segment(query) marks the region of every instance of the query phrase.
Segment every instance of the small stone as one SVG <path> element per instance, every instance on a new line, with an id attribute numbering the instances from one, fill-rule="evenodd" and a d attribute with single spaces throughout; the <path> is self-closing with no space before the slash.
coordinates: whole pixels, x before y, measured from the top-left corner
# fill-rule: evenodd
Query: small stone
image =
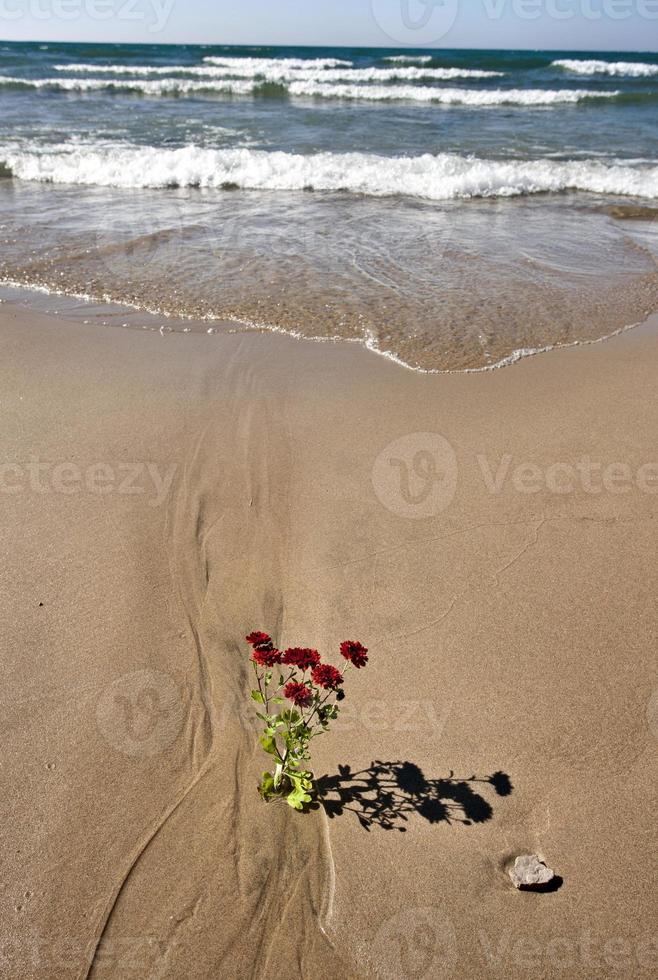
<path id="1" fill-rule="evenodd" d="M 537 855 L 523 855 L 516 858 L 513 869 L 508 872 L 515 888 L 527 890 L 541 890 L 555 878 L 555 873 L 541 861 Z"/>

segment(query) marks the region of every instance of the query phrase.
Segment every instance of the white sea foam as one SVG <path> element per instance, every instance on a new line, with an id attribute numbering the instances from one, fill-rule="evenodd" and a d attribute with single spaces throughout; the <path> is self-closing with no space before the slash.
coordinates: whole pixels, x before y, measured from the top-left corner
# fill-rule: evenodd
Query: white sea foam
<path id="1" fill-rule="evenodd" d="M 572 190 L 658 199 L 658 166 L 630 166 L 622 162 L 604 162 L 599 159 L 563 161 L 544 159 L 532 161 L 482 159 L 454 154 L 390 157 L 361 153 L 321 153 L 308 155 L 248 149 L 212 149 L 190 146 L 174 149 L 116 144 L 93 145 L 63 144 L 44 149 L 28 148 L 15 144 L 0 148 L 0 161 L 17 179 L 60 183 L 135 188 L 195 187 L 220 189 L 229 186 L 249 190 L 292 191 L 310 189 L 318 191 L 344 191 L 373 196 L 403 195 L 433 200 L 481 197 L 506 197 Z"/>
<path id="2" fill-rule="evenodd" d="M 367 81 L 414 80 L 432 79 L 436 80 L 465 79 L 482 79 L 503 77 L 505 73 L 477 69 L 455 68 L 407 66 L 402 66 L 387 68 L 357 68 L 329 69 L 311 72 L 307 70 L 300 70 L 294 73 L 290 78 L 313 78 L 323 81 Z"/>
<path id="3" fill-rule="evenodd" d="M 512 105 L 536 107 L 578 103 L 586 99 L 610 99 L 619 95 L 618 91 L 601 92 L 578 89 L 545 90 L 541 89 L 480 89 L 425 87 L 409 85 L 364 85 L 330 84 L 314 81 L 297 81 L 287 83 L 287 90 L 291 96 L 373 101 L 401 101 L 482 107 L 507 106 Z M 262 83 L 234 79 L 205 81 L 173 78 L 131 80 L 71 78 L 22 79 L 18 77 L 0 76 L 0 86 L 7 85 L 39 89 L 86 92 L 101 90 L 138 93 L 154 96 L 209 94 L 248 95 L 257 92 Z"/>
<path id="4" fill-rule="evenodd" d="M 319 84 L 299 81 L 290 83 L 288 89 L 292 95 L 301 96 L 374 101 L 402 101 L 427 102 L 445 105 L 459 105 L 484 107 L 513 105 L 526 106 L 549 106 L 557 104 L 576 104 L 586 99 L 613 98 L 619 95 L 618 91 L 600 92 L 578 89 L 545 90 L 541 89 L 480 89 L 425 87 L 406 85 L 377 86 L 373 85 Z"/>
<path id="5" fill-rule="evenodd" d="M 210 93 L 246 95 L 252 94 L 257 86 L 251 81 L 232 80 L 220 81 L 199 81 L 184 79 L 169 78 L 158 80 L 134 79 L 107 79 L 55 78 L 29 79 L 7 76 L 0 76 L 0 86 L 16 86 L 39 89 L 49 89 L 68 92 L 79 92 L 108 91 L 128 92 L 156 96 L 196 94 L 206 92 Z"/>
<path id="6" fill-rule="evenodd" d="M 432 61 L 432 55 L 396 55 L 394 56 L 387 56 L 382 59 L 387 62 L 404 64 L 406 63 L 411 64 L 415 63 L 426 64 Z"/>
<path id="7" fill-rule="evenodd" d="M 251 70 L 255 72 L 269 68 L 274 68 L 278 67 L 290 69 L 318 69 L 342 67 L 350 67 L 353 63 L 347 60 L 328 58 L 307 59 L 291 58 L 249 58 L 208 56 L 202 60 L 208 64 L 234 68 L 239 66 L 244 70 Z"/>
<path id="8" fill-rule="evenodd" d="M 552 62 L 552 66 L 580 75 L 591 76 L 598 74 L 613 76 L 642 77 L 649 77 L 658 75 L 658 65 L 649 63 L 625 62 L 608 62 L 601 60 L 594 60 L 560 59 Z"/>
<path id="9" fill-rule="evenodd" d="M 255 69 L 251 67 L 244 68 L 240 63 L 229 67 L 172 65 L 168 66 L 124 65 L 63 64 L 54 66 L 56 71 L 72 74 L 94 74 L 137 77 L 187 75 L 195 77 L 223 79 L 234 78 L 248 78 L 281 83 L 293 81 L 325 82 L 385 82 L 395 80 L 417 81 L 422 80 L 483 79 L 503 76 L 502 72 L 453 68 L 421 68 L 412 66 L 395 68 L 285 68 L 282 63 Z M 235 59 L 239 62 L 246 59 Z"/>
<path id="10" fill-rule="evenodd" d="M 181 74 L 188 74 L 214 78 L 219 77 L 224 77 L 228 74 L 227 70 L 209 66 L 197 66 L 175 65 L 162 66 L 154 65 L 134 65 L 79 63 L 71 64 L 58 64 L 54 66 L 54 70 L 73 74 L 91 74 L 121 76 L 133 76 L 138 77 L 154 75 L 167 76 Z"/>

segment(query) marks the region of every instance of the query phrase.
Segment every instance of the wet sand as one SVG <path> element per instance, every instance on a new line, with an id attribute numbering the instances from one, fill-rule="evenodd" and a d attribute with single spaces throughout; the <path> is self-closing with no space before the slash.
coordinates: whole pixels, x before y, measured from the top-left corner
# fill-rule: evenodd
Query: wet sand
<path id="1" fill-rule="evenodd" d="M 346 978 L 652 976 L 658 962 L 655 883 L 658 672 L 656 665 L 658 356 L 656 322 L 599 345 L 541 355 L 480 375 L 422 376 L 349 344 L 320 344 L 271 335 L 185 335 L 98 328 L 4 303 L 0 308 L 2 615 L 2 974 L 9 978 Z M 253 726 L 245 632 L 268 629 L 280 644 L 309 644 L 333 652 L 344 637 L 359 638 L 372 650 L 369 668 L 350 677 L 343 719 L 315 748 L 315 773 L 324 779 L 325 806 L 304 815 L 259 801 L 255 787 L 264 763 Z M 515 854 L 538 852 L 564 880 L 560 888 L 542 895 L 516 892 L 506 873 Z"/>

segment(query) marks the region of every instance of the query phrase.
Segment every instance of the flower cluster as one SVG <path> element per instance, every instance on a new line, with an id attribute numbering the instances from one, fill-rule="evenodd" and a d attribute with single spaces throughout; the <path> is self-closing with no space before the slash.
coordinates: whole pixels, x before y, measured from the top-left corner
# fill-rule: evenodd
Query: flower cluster
<path id="1" fill-rule="evenodd" d="M 284 696 L 293 702 L 296 706 L 304 708 L 308 707 L 312 701 L 313 693 L 311 689 L 307 684 L 290 681 L 284 686 Z"/>
<path id="2" fill-rule="evenodd" d="M 263 709 L 256 713 L 265 726 L 260 739 L 263 749 L 274 758 L 274 772 L 264 772 L 259 788 L 262 797 L 267 800 L 283 796 L 292 807 L 302 809 L 310 801 L 313 790 L 313 774 L 307 767 L 310 760 L 309 745 L 312 739 L 327 730 L 331 721 L 337 718 L 339 711 L 337 702 L 344 698 L 344 674 L 333 665 L 321 662 L 321 656 L 316 649 L 305 647 L 291 647 L 282 652 L 267 633 L 256 630 L 245 637 L 252 649 L 251 658 L 258 686 L 250 695 Z M 359 669 L 368 663 L 367 648 L 357 641 L 347 640 L 340 644 L 340 653 L 347 662 L 346 670 L 352 667 Z"/>
<path id="3" fill-rule="evenodd" d="M 275 648 L 271 638 L 268 634 L 258 631 L 254 631 L 246 637 L 247 642 L 252 646 L 252 661 L 262 667 L 270 667 L 281 663 L 282 655 L 280 651 Z"/>
<path id="4" fill-rule="evenodd" d="M 340 648 L 341 655 L 355 667 L 359 668 L 363 667 L 368 663 L 367 648 L 357 641 L 349 640 L 341 643 Z"/>
<path id="5" fill-rule="evenodd" d="M 338 669 L 331 665 L 325 664 L 320 664 L 313 669 L 311 676 L 313 682 L 324 689 L 337 690 L 339 686 L 343 684 L 343 676 Z"/>
<path id="6" fill-rule="evenodd" d="M 320 654 L 316 650 L 308 648 L 289 648 L 284 653 L 282 659 L 283 664 L 297 667 L 303 671 L 316 666 L 320 663 Z"/>

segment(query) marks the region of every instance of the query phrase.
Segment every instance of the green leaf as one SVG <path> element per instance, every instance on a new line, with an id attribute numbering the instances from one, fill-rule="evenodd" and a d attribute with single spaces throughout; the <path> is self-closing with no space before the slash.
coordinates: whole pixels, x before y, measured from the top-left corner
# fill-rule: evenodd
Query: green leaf
<path id="1" fill-rule="evenodd" d="M 284 703 L 284 698 L 280 697 L 275 697 L 271 698 L 271 703 L 279 704 Z"/>
<path id="2" fill-rule="evenodd" d="M 258 790 L 263 799 L 268 800 L 277 795 L 274 785 L 274 780 L 272 774 L 268 771 L 263 773 Z"/>
<path id="3" fill-rule="evenodd" d="M 256 690 L 251 690 L 251 698 L 255 701 L 262 704 L 264 703 L 264 697 L 260 692 Z"/>
<path id="4" fill-rule="evenodd" d="M 334 704 L 327 704 L 321 708 L 318 714 L 319 723 L 324 729 L 328 728 L 331 721 L 337 718 L 339 709 Z"/>
<path id="5" fill-rule="evenodd" d="M 312 789 L 312 782 L 307 777 L 309 773 L 298 773 L 300 774 L 287 773 L 288 777 L 293 785 L 292 791 L 287 795 L 286 800 L 291 807 L 297 810 L 303 810 L 304 805 L 311 802 L 312 797 L 308 791 Z"/>
<path id="6" fill-rule="evenodd" d="M 264 750 L 266 752 L 276 757 L 279 755 L 275 740 L 271 735 L 263 734 L 259 738 L 260 743 Z"/>
<path id="7" fill-rule="evenodd" d="M 265 686 L 269 685 L 272 679 L 273 673 L 271 670 L 267 670 L 264 676 Z"/>

